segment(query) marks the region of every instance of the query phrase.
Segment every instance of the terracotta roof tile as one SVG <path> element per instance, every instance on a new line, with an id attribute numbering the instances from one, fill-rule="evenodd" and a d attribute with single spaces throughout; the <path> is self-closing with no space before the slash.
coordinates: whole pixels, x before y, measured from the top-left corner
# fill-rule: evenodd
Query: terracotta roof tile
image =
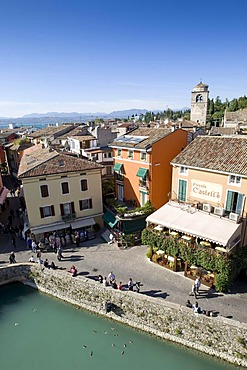
<path id="1" fill-rule="evenodd" d="M 171 129 L 161 128 L 151 128 L 145 127 L 143 128 L 138 128 L 128 132 L 126 134 L 116 138 L 110 145 L 111 146 L 128 147 L 140 149 L 144 149 L 150 146 L 150 145 L 166 136 L 172 132 Z M 138 143 L 135 143 L 127 142 L 123 139 L 127 136 L 128 137 L 136 137 L 134 136 L 144 137 L 144 139 Z M 122 137 L 123 141 L 120 141 Z"/>
<path id="2" fill-rule="evenodd" d="M 29 151 L 35 147 L 25 150 L 20 164 L 18 176 L 21 178 L 32 177 L 62 173 L 75 172 L 96 169 L 100 169 L 104 167 L 94 162 L 80 158 L 60 153 L 54 150 L 50 151 L 50 148 L 43 148 L 37 145 L 34 151 Z"/>
<path id="3" fill-rule="evenodd" d="M 247 138 L 243 136 L 222 137 L 214 136 L 199 136 L 170 162 L 173 164 L 178 164 L 184 166 L 191 167 L 236 174 L 240 175 L 247 176 Z"/>

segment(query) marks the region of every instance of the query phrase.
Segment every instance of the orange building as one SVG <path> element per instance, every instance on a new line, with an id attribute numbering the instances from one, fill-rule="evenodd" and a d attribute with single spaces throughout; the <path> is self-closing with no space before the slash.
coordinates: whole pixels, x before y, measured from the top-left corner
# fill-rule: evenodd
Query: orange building
<path id="1" fill-rule="evenodd" d="M 137 128 L 126 134 L 116 138 L 110 145 L 113 149 L 116 193 L 117 198 L 122 201 L 127 201 L 137 206 L 142 206 L 149 200 L 154 208 L 159 208 L 168 201 L 171 187 L 171 178 L 172 170 L 170 162 L 187 144 L 187 132 L 181 129 L 173 131 L 169 129 L 161 128 L 146 128 Z"/>

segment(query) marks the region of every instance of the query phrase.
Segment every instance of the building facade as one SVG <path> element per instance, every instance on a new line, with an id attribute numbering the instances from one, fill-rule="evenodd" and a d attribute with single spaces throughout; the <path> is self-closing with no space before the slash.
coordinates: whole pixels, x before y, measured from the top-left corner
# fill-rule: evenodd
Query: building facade
<path id="1" fill-rule="evenodd" d="M 57 152 L 48 148 L 44 148 L 40 145 L 37 145 L 24 151 L 19 170 L 18 177 L 22 182 L 28 218 L 28 227 L 31 233 L 38 235 L 43 235 L 50 232 L 62 232 L 69 228 L 73 230 L 86 228 L 91 230 L 95 224 L 102 225 L 103 208 L 102 203 L 101 176 L 101 166 L 95 163 L 83 159 Z"/>
<path id="2" fill-rule="evenodd" d="M 172 190 L 171 201 L 155 214 L 151 215 L 149 221 L 154 220 L 160 224 L 188 238 L 196 237 L 211 248 L 219 248 L 226 252 L 232 252 L 236 246 L 246 246 L 246 218 L 247 206 L 246 202 L 247 188 L 247 139 L 243 136 L 221 137 L 205 136 L 196 138 L 188 147 L 171 161 L 173 167 L 172 176 Z"/>
<path id="3" fill-rule="evenodd" d="M 204 84 L 201 82 L 195 86 L 191 94 L 191 115 L 190 117 L 191 121 L 197 122 L 197 123 L 205 126 L 206 124 L 207 113 L 208 101 L 208 97 L 209 93 L 208 89 L 208 85 Z"/>
<path id="4" fill-rule="evenodd" d="M 121 201 L 125 201 L 137 206 L 143 206 L 149 200 L 154 208 L 158 208 L 168 201 L 170 195 L 171 181 L 171 167 L 170 162 L 187 144 L 187 132 L 180 129 L 173 131 L 169 129 L 159 128 L 138 128 L 133 130 L 127 134 L 117 138 L 109 145 L 113 148 L 114 156 L 115 188 L 117 198 Z"/>

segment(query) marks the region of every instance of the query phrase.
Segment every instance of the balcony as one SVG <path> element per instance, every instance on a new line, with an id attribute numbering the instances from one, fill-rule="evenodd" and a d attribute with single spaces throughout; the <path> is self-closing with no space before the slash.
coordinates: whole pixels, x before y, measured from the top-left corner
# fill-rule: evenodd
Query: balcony
<path id="1" fill-rule="evenodd" d="M 124 176 L 120 174 L 115 172 L 115 178 L 117 182 L 119 182 L 123 183 L 124 179 Z"/>
<path id="2" fill-rule="evenodd" d="M 148 190 L 148 181 L 144 178 L 145 179 L 140 179 L 139 182 L 139 187 L 144 188 L 146 190 Z"/>
<path id="3" fill-rule="evenodd" d="M 77 220 L 76 219 L 76 213 L 72 213 L 74 214 L 62 215 L 62 221 L 66 222 L 71 221 Z"/>

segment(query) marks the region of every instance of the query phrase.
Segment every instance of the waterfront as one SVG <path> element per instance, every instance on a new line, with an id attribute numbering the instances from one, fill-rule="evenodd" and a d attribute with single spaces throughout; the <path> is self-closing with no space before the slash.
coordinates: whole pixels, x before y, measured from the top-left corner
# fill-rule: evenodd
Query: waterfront
<path id="1" fill-rule="evenodd" d="M 21 284 L 1 286 L 0 290 L 1 298 L 0 309 L 1 327 L 0 338 L 1 344 L 0 349 L 1 363 L 4 370 L 23 369 L 51 369 L 71 367 L 75 370 L 88 367 L 92 369 L 126 369 L 127 365 L 133 369 L 159 369 L 161 365 L 166 368 L 180 369 L 182 365 L 185 370 L 198 367 L 202 370 L 211 369 L 219 370 L 224 368 L 235 369 L 239 368 L 211 358 L 207 356 L 164 341 L 103 318 L 76 308 Z"/>

